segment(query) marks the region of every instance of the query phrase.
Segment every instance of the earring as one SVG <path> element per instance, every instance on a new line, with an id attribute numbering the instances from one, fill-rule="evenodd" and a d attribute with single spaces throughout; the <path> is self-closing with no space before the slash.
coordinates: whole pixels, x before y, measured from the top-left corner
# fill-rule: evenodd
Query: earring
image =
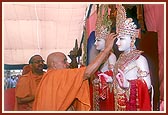
<path id="1" fill-rule="evenodd" d="M 130 45 L 130 49 L 132 52 L 135 48 L 134 45 L 135 41 L 136 40 L 132 38 L 132 40 Z"/>

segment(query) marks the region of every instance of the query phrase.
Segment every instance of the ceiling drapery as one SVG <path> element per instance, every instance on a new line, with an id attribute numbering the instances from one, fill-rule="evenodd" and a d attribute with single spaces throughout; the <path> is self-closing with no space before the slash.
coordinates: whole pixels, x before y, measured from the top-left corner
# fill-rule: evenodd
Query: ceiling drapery
<path id="1" fill-rule="evenodd" d="M 70 50 L 72 50 L 75 44 L 75 39 L 77 39 L 79 44 L 82 38 L 83 27 L 84 23 L 84 19 L 88 5 L 89 4 L 65 3 L 67 4 L 53 3 L 49 4 L 49 3 L 25 3 L 15 3 L 11 4 L 3 3 L 3 13 L 2 11 L 3 19 L 3 41 L 4 47 L 3 51 L 4 55 L 4 64 L 26 64 L 31 56 L 35 54 L 39 54 L 46 60 L 48 54 L 55 51 L 59 51 L 63 52 L 67 55 L 69 54 Z"/>

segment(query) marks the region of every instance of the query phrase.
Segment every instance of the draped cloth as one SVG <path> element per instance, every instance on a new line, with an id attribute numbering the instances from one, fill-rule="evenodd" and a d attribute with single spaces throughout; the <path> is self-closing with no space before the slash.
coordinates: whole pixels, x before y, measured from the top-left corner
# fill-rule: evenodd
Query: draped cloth
<path id="1" fill-rule="evenodd" d="M 40 76 L 34 75 L 30 70 L 30 72 L 20 77 L 17 84 L 15 92 L 15 97 L 24 98 L 28 96 L 34 96 L 38 85 L 41 79 L 42 79 L 42 75 Z M 20 104 L 17 103 L 17 99 L 15 99 L 15 110 L 20 111 L 31 111 L 32 109 L 33 101 L 28 103 Z"/>
<path id="2" fill-rule="evenodd" d="M 139 80 L 132 80 L 128 81 L 130 82 L 130 95 L 129 99 L 126 104 L 126 110 L 129 111 L 138 111 L 136 110 L 145 111 L 151 111 L 150 98 L 149 92 L 145 81 L 141 80 L 137 79 Z"/>
<path id="3" fill-rule="evenodd" d="M 86 68 L 87 67 L 83 67 L 79 68 L 71 69 L 49 70 L 45 73 L 47 74 L 44 74 L 43 78 L 40 83 L 35 96 L 35 102 L 34 100 L 33 110 L 38 111 L 66 111 L 73 103 L 74 105 L 75 110 L 80 111 L 80 110 L 85 111 L 90 109 L 90 97 L 88 80 L 83 80 L 84 72 Z"/>
<path id="4" fill-rule="evenodd" d="M 153 31 L 158 33 L 158 47 L 159 63 L 159 73 L 160 85 L 161 83 L 160 88 L 160 99 L 163 100 L 164 96 L 164 86 L 163 88 L 164 84 L 164 4 L 144 4 L 144 17 L 146 25 L 148 31 Z"/>
<path id="5" fill-rule="evenodd" d="M 111 81 L 113 74 L 112 70 L 110 70 L 103 72 L 97 71 L 95 74 L 95 78 L 92 82 L 91 84 L 90 82 L 91 103 L 91 110 L 94 111 L 113 111 L 114 109 L 114 95 L 112 85 L 112 81 Z"/>

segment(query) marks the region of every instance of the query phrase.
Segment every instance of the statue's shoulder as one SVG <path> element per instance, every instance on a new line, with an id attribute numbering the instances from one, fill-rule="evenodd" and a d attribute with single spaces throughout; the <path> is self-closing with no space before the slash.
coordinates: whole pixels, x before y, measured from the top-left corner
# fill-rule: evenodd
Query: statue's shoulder
<path id="1" fill-rule="evenodd" d="M 142 55 L 141 55 L 137 58 L 136 63 L 139 65 L 143 65 L 141 66 L 146 65 L 148 64 L 146 57 Z"/>

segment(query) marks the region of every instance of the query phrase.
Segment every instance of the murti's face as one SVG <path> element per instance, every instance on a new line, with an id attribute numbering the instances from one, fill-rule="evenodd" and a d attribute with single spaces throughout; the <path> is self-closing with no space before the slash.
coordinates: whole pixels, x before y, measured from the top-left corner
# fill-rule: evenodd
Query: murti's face
<path id="1" fill-rule="evenodd" d="M 104 50 L 105 46 L 105 39 L 101 38 L 96 38 L 96 40 L 94 44 L 96 48 L 96 49 L 101 51 Z"/>
<path id="2" fill-rule="evenodd" d="M 118 50 L 121 51 L 129 51 L 131 49 L 131 45 L 130 47 L 131 43 L 132 39 L 131 39 L 130 35 L 119 35 L 118 39 L 117 37 L 117 42 L 116 43 L 118 47 Z"/>

